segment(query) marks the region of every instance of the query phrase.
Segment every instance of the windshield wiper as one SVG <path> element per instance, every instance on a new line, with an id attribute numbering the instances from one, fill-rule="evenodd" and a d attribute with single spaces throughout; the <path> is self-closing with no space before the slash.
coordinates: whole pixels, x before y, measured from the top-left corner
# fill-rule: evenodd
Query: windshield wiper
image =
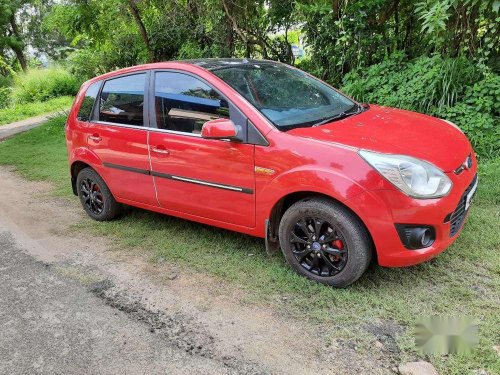
<path id="1" fill-rule="evenodd" d="M 349 110 L 341 112 L 333 116 L 324 119 L 312 125 L 312 127 L 315 127 L 323 125 L 332 121 L 344 118 L 353 115 L 357 114 L 362 112 L 363 107 L 359 106 L 356 106 L 357 110 L 353 112 Z"/>

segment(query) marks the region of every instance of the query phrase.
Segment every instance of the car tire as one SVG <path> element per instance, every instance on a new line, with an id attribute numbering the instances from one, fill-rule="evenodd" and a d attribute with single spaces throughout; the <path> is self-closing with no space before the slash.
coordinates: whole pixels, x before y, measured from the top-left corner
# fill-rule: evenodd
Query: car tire
<path id="1" fill-rule="evenodd" d="M 99 221 L 106 221 L 115 219 L 121 213 L 121 205 L 117 203 L 106 184 L 96 171 L 91 168 L 84 168 L 79 173 L 76 180 L 77 193 L 80 199 L 82 205 L 87 214 L 93 219 Z"/>
<path id="2" fill-rule="evenodd" d="M 286 260 L 291 267 L 298 273 L 310 279 L 320 283 L 336 287 L 344 287 L 353 283 L 365 272 L 371 261 L 373 250 L 372 240 L 367 230 L 361 221 L 348 209 L 342 205 L 331 200 L 320 198 L 311 198 L 297 202 L 288 208 L 281 219 L 279 229 L 280 244 Z"/>

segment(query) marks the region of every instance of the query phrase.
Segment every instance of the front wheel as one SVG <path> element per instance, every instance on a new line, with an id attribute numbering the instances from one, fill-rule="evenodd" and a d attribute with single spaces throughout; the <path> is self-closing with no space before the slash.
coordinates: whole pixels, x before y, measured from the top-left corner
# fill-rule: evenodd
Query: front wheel
<path id="1" fill-rule="evenodd" d="M 308 278 L 321 283 L 337 287 L 344 287 L 353 283 L 364 273 L 370 262 L 372 254 L 372 241 L 365 227 L 353 213 L 343 206 L 330 200 L 319 198 L 312 198 L 294 203 L 284 214 L 281 220 L 279 230 L 280 245 L 287 261 L 296 272 Z"/>
<path id="2" fill-rule="evenodd" d="M 76 183 L 78 195 L 84 209 L 89 216 L 95 220 L 100 221 L 112 220 L 120 214 L 120 204 L 117 203 L 109 189 L 103 180 L 96 171 L 90 168 L 84 168 L 78 174 Z"/>

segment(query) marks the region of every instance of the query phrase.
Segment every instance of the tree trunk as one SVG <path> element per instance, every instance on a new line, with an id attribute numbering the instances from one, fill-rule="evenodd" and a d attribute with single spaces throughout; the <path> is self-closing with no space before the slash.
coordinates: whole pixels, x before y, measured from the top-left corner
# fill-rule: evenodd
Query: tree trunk
<path id="1" fill-rule="evenodd" d="M 18 60 L 23 71 L 26 72 L 28 68 L 26 58 L 25 58 L 23 50 L 18 46 L 11 46 L 11 47 L 15 54 L 17 59 Z"/>
<path id="2" fill-rule="evenodd" d="M 414 15 L 410 14 L 406 21 L 406 30 L 404 39 L 402 44 L 402 48 L 406 53 L 408 58 L 411 59 L 413 56 L 412 50 L 413 44 L 412 40 L 413 24 L 413 16 Z"/>
<path id="3" fill-rule="evenodd" d="M 17 60 L 18 60 L 23 71 L 26 72 L 27 70 L 27 61 L 25 55 L 24 56 L 23 46 L 17 25 L 15 19 L 15 15 L 16 14 L 12 13 L 10 18 L 10 22 L 12 30 L 13 36 L 14 36 L 16 40 L 17 38 L 16 43 L 12 43 L 10 46 L 12 50 L 13 50 L 16 56 Z"/>
<path id="4" fill-rule="evenodd" d="M 247 37 L 239 27 L 236 20 L 232 15 L 227 4 L 224 0 L 222 0 L 222 4 L 227 18 L 228 18 L 232 25 L 236 33 L 244 43 L 246 45 L 247 53 L 249 53 L 249 42 Z"/>
<path id="5" fill-rule="evenodd" d="M 289 65 L 294 65 L 294 57 L 291 43 L 289 43 L 288 38 L 288 24 L 285 28 L 285 37 L 286 51 L 285 55 L 286 63 L 291 64 Z"/>
<path id="6" fill-rule="evenodd" d="M 225 35 L 224 42 L 223 51 L 225 51 L 225 56 L 221 57 L 233 57 L 234 53 L 235 45 L 235 38 L 232 21 L 228 15 L 232 10 L 232 4 L 226 4 L 228 7 L 227 13 L 223 4 L 222 11 L 224 11 L 225 23 Z"/>
<path id="7" fill-rule="evenodd" d="M 340 19 L 341 15 L 340 9 L 342 4 L 342 0 L 332 0 L 332 10 L 335 17 L 335 19 Z"/>
<path id="8" fill-rule="evenodd" d="M 394 15 L 395 21 L 395 29 L 396 47 L 397 52 L 400 48 L 401 47 L 400 42 L 400 26 L 399 11 L 399 7 L 396 7 L 395 12 L 395 17 Z"/>
<path id="9" fill-rule="evenodd" d="M 153 62 L 155 59 L 155 55 L 150 43 L 149 37 L 146 29 L 140 15 L 140 12 L 134 0 L 129 0 L 129 8 L 134 19 L 140 32 L 142 38 L 148 52 L 149 58 L 149 62 Z"/>

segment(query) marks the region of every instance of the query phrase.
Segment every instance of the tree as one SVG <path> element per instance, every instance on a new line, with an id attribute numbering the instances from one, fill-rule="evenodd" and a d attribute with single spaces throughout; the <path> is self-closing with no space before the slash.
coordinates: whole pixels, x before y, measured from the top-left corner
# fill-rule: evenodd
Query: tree
<path id="1" fill-rule="evenodd" d="M 497 0 L 254 0 L 66 0 L 55 4 L 49 10 L 44 22 L 52 32 L 66 38 L 71 48 L 77 49 L 72 58 L 88 65 L 85 69 L 89 74 L 144 62 L 206 57 L 248 57 L 272 59 L 292 64 L 294 60 L 291 48 L 291 35 L 305 37 L 309 58 L 300 64 L 315 74 L 338 85 L 350 71 L 382 62 L 390 55 L 400 52 L 409 59 L 435 53 L 455 58 L 462 55 L 479 63 L 494 66 L 498 63 L 499 33 Z M 40 2 L 49 0 L 30 0 Z"/>
<path id="2" fill-rule="evenodd" d="M 30 3 L 29 1 L 14 0 L 0 0 L 0 48 L 8 47 L 13 51 L 23 71 L 27 71 L 27 62 L 24 50 L 25 46 L 24 38 L 17 19 L 17 14 L 22 7 Z"/>
<path id="3" fill-rule="evenodd" d="M 155 60 L 154 52 L 151 46 L 150 40 L 146 29 L 144 24 L 141 18 L 141 15 L 138 7 L 136 3 L 138 0 L 128 0 L 128 5 L 131 13 L 136 23 L 143 41 L 147 50 L 149 57 L 149 61 L 152 62 Z"/>

